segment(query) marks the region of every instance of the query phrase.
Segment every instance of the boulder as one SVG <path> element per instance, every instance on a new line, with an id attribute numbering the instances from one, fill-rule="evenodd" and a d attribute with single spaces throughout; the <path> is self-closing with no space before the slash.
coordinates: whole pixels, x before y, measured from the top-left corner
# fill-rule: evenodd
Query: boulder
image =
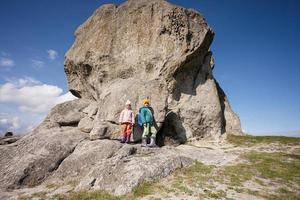
<path id="1" fill-rule="evenodd" d="M 64 103 L 59 104 L 52 109 L 50 113 L 47 117 L 52 123 L 56 123 L 60 125 L 61 126 L 77 126 L 80 120 L 85 117 L 84 113 L 81 111 L 89 105 L 89 101 L 87 101 L 83 99 L 76 99 L 76 100 L 64 102 Z"/>
<path id="2" fill-rule="evenodd" d="M 88 116 L 92 118 L 92 117 L 96 115 L 98 110 L 97 102 L 91 102 L 83 111 L 83 113 L 87 114 Z"/>
<path id="3" fill-rule="evenodd" d="M 86 137 L 78 130 L 72 127 L 53 128 L 48 130 L 41 126 L 30 134 L 25 136 L 14 143 L 9 145 L 0 145 L 0 188 L 6 188 L 14 189 L 26 186 L 36 186 L 43 182 L 52 172 L 56 170 L 66 157 L 68 157 L 74 150 L 78 143 Z"/>
<path id="4" fill-rule="evenodd" d="M 198 138 L 212 138 L 217 139 L 228 130 L 237 134 L 241 134 L 239 119 L 230 108 L 227 98 L 222 98 L 219 91 L 221 90 L 213 76 L 214 61 L 209 48 L 215 34 L 205 21 L 202 15 L 195 10 L 179 7 L 162 0 L 130 0 L 119 6 L 109 4 L 101 6 L 75 32 L 75 42 L 65 55 L 65 70 L 70 91 L 76 96 L 87 101 L 95 101 L 98 108 L 97 117 L 99 121 L 118 123 L 118 117 L 127 99 L 131 100 L 134 113 L 138 112 L 142 99 L 146 98 L 150 99 L 162 144 L 166 137 L 172 138 L 180 144 Z M 106 130 L 98 121 L 91 134 L 103 138 L 110 138 L 114 133 Z M 91 111 L 83 111 L 92 116 L 96 111 L 95 106 L 91 106 Z"/>
<path id="5" fill-rule="evenodd" d="M 83 118 L 79 121 L 78 128 L 83 132 L 90 133 L 93 128 L 94 124 L 94 120 L 91 117 L 87 116 Z"/>
<path id="6" fill-rule="evenodd" d="M 0 137 L 0 145 L 5 145 L 13 143 L 17 141 L 23 137 L 19 135 L 20 136 L 10 136 Z"/>
<path id="7" fill-rule="evenodd" d="M 4 135 L 4 137 L 12 137 L 13 136 L 13 132 L 6 132 Z"/>
<path id="8" fill-rule="evenodd" d="M 120 129 L 118 125 L 108 122 L 98 122 L 98 124 L 96 120 L 94 127 L 90 133 L 90 140 L 103 139 L 119 139 L 120 137 Z"/>

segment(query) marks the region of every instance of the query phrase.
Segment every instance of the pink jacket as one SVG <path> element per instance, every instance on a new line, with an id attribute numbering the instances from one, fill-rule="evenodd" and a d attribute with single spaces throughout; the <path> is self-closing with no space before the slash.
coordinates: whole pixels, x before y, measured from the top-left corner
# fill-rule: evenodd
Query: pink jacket
<path id="1" fill-rule="evenodd" d="M 135 120 L 134 118 L 134 114 L 132 110 L 126 109 L 125 109 L 121 112 L 119 120 L 120 123 L 126 123 L 126 122 L 134 124 Z"/>

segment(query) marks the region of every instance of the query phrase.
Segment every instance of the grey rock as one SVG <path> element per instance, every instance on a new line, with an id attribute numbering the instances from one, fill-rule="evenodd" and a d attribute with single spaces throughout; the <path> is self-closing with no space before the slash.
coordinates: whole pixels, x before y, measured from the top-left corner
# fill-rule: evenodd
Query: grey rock
<path id="1" fill-rule="evenodd" d="M 65 158 L 72 153 L 79 141 L 83 140 L 85 137 L 78 129 L 71 127 L 65 127 L 61 128 L 54 128 L 49 130 L 45 129 L 37 129 L 32 133 L 23 137 L 23 138 L 10 145 L 0 146 L 0 188 L 18 188 L 26 186 L 34 186 L 41 183 L 54 171 L 55 171 Z"/>
<path id="2" fill-rule="evenodd" d="M 91 117 L 87 116 L 83 118 L 79 121 L 78 128 L 82 131 L 88 133 L 90 133 L 93 128 L 94 124 L 94 121 Z"/>
<path id="3" fill-rule="evenodd" d="M 244 133 L 242 131 L 240 120 L 238 116 L 232 109 L 229 102 L 227 97 L 225 93 L 219 85 L 217 82 L 217 88 L 221 104 L 222 110 L 223 110 L 224 124 L 223 124 L 225 131 L 227 134 L 238 135 L 243 135 Z"/>
<path id="4" fill-rule="evenodd" d="M 73 153 L 66 159 L 46 182 L 49 183 L 63 183 L 71 181 L 77 183 L 74 191 L 89 190 L 96 190 L 98 189 L 110 191 L 116 195 L 122 195 L 129 192 L 144 180 L 153 181 L 167 176 L 173 171 L 184 166 L 187 166 L 194 162 L 193 159 L 180 155 L 180 152 L 173 147 L 158 148 L 150 149 L 143 149 L 138 145 L 121 145 L 118 141 L 108 140 L 99 140 L 95 141 L 85 141 L 79 144 Z"/>
<path id="5" fill-rule="evenodd" d="M 4 137 L 12 137 L 13 136 L 13 132 L 6 132 L 4 135 Z"/>
<path id="6" fill-rule="evenodd" d="M 77 126 L 80 120 L 86 115 L 81 111 L 89 105 L 89 101 L 87 101 L 83 99 L 77 99 L 75 100 L 66 102 L 59 104 L 52 109 L 48 117 L 51 122 L 53 123 L 57 123 L 62 126 L 68 126 L 72 125 L 73 126 Z"/>
<path id="7" fill-rule="evenodd" d="M 120 130 L 118 125 L 108 122 L 100 122 L 95 120 L 95 123 L 93 128 L 91 132 L 90 133 L 90 140 L 103 139 L 119 139 L 120 137 Z"/>
<path id="8" fill-rule="evenodd" d="M 0 137 L 0 145 L 4 145 L 13 143 L 17 141 L 23 137 L 21 136 L 8 136 L 4 137 Z"/>
<path id="9" fill-rule="evenodd" d="M 102 124 L 98 125 L 96 125 L 93 129 L 90 134 L 90 140 L 104 139 L 109 138 L 108 133 L 108 127 L 106 125 Z"/>
<path id="10" fill-rule="evenodd" d="M 193 10 L 176 6 L 162 0 L 155 0 L 151 1 L 141 0 L 139 1 L 128 1 L 119 6 L 109 4 L 98 8 L 90 18 L 76 30 L 74 43 L 66 54 L 65 65 L 65 70 L 70 91 L 76 96 L 83 99 L 97 101 L 98 109 L 97 117 L 102 121 L 118 122 L 118 117 L 127 99 L 131 100 L 133 109 L 137 113 L 143 99 L 148 97 L 151 101 L 158 129 L 164 129 L 162 138 L 167 137 L 176 139 L 179 144 L 195 138 L 213 138 L 218 139 L 226 130 L 225 126 L 236 126 L 235 131 L 240 134 L 241 132 L 238 128 L 239 120 L 228 106 L 224 106 L 219 94 L 217 84 L 213 76 L 214 60 L 209 49 L 213 39 L 214 33 L 205 21 L 201 14 Z M 173 118 L 163 125 L 167 118 L 167 113 L 172 113 Z M 94 128 L 93 135 L 100 131 L 99 126 Z M 133 137 L 139 140 L 139 135 Z M 232 121 L 226 124 L 226 120 Z M 104 133 L 108 135 L 113 133 Z"/>
<path id="11" fill-rule="evenodd" d="M 85 140 L 79 143 L 73 153 L 65 159 L 56 171 L 52 175 L 47 182 L 50 182 L 57 179 L 66 182 L 74 181 L 77 182 L 81 181 L 82 177 L 86 176 L 94 165 L 95 165 L 100 161 L 104 161 L 107 159 L 112 157 L 122 146 L 120 143 L 114 141 L 106 140 L 99 140 L 93 141 Z"/>
<path id="12" fill-rule="evenodd" d="M 97 102 L 91 102 L 89 106 L 86 107 L 83 111 L 83 113 L 87 114 L 88 116 L 92 118 L 93 116 L 97 114 L 98 108 Z"/>
<path id="13" fill-rule="evenodd" d="M 203 148 L 187 145 L 181 145 L 177 147 L 166 146 L 162 148 L 141 148 L 140 145 L 121 145 L 118 141 L 108 140 L 98 140 L 94 141 L 87 141 L 81 142 L 70 156 L 66 158 L 56 171 L 46 181 L 47 184 L 56 183 L 62 183 L 71 182 L 75 183 L 75 191 L 90 190 L 105 190 L 119 196 L 132 191 L 132 189 L 144 181 L 156 181 L 171 174 L 174 170 L 188 166 L 197 161 L 212 165 L 223 165 L 237 158 L 239 155 L 228 155 L 224 156 L 224 150 Z"/>

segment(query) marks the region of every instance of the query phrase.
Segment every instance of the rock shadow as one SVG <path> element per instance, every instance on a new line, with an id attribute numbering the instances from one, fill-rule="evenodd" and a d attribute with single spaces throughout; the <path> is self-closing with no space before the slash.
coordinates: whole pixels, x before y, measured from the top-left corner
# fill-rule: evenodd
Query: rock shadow
<path id="1" fill-rule="evenodd" d="M 159 131 L 157 135 L 157 144 L 158 146 L 171 145 L 176 145 L 183 144 L 187 142 L 186 131 L 179 117 L 176 113 L 172 112 L 169 112 L 166 116 L 164 123 L 162 127 Z"/>

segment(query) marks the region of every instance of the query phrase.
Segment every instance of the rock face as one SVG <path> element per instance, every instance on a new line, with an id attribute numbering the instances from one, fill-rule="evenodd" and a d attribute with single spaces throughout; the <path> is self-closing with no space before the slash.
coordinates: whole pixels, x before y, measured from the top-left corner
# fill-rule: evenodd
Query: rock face
<path id="1" fill-rule="evenodd" d="M 0 137 L 0 145 L 4 145 L 13 143 L 19 140 L 20 138 L 21 140 L 21 136 L 6 136 L 4 137 Z"/>
<path id="2" fill-rule="evenodd" d="M 70 91 L 77 97 L 95 102 L 98 106 L 98 112 L 95 124 L 99 125 L 104 122 L 116 123 L 120 112 L 124 106 L 124 102 L 128 99 L 132 100 L 134 111 L 138 111 L 142 99 L 149 97 L 155 112 L 155 116 L 158 126 L 161 130 L 162 137 L 169 136 L 181 143 L 186 142 L 187 139 L 195 139 L 199 137 L 218 137 L 225 132 L 241 134 L 240 122 L 238 118 L 232 111 L 225 95 L 212 76 L 213 64 L 212 54 L 209 50 L 214 34 L 201 15 L 194 10 L 179 7 L 162 0 L 130 0 L 119 6 L 109 4 L 101 7 L 82 25 L 75 32 L 76 39 L 70 50 L 66 53 L 65 66 Z"/>
<path id="3" fill-rule="evenodd" d="M 162 0 L 130 0 L 120 5 L 104 5 L 96 10 L 92 16 L 76 30 L 74 43 L 66 54 L 65 69 L 70 90 L 78 99 L 60 104 L 53 108 L 42 124 L 32 132 L 14 143 L 0 146 L 0 190 L 21 188 L 25 186 L 35 186 L 42 183 L 75 181 L 77 190 L 86 189 L 105 189 L 119 195 L 127 193 L 144 180 L 154 180 L 166 176 L 176 169 L 193 163 L 195 159 L 201 157 L 197 148 L 181 146 L 177 147 L 167 146 L 155 149 L 141 149 L 139 145 L 121 145 L 116 141 L 119 137 L 118 117 L 127 99 L 131 100 L 133 109 L 137 113 L 143 99 L 148 97 L 151 101 L 158 130 L 158 143 L 161 147 L 166 144 L 180 144 L 201 139 L 218 140 L 223 133 L 242 134 L 239 119 L 231 109 L 226 95 L 214 78 L 212 72 L 214 65 L 212 53 L 209 49 L 213 39 L 214 33 L 197 11 L 176 6 Z M 141 137 L 141 127 L 135 126 L 133 138 L 137 142 Z"/>

